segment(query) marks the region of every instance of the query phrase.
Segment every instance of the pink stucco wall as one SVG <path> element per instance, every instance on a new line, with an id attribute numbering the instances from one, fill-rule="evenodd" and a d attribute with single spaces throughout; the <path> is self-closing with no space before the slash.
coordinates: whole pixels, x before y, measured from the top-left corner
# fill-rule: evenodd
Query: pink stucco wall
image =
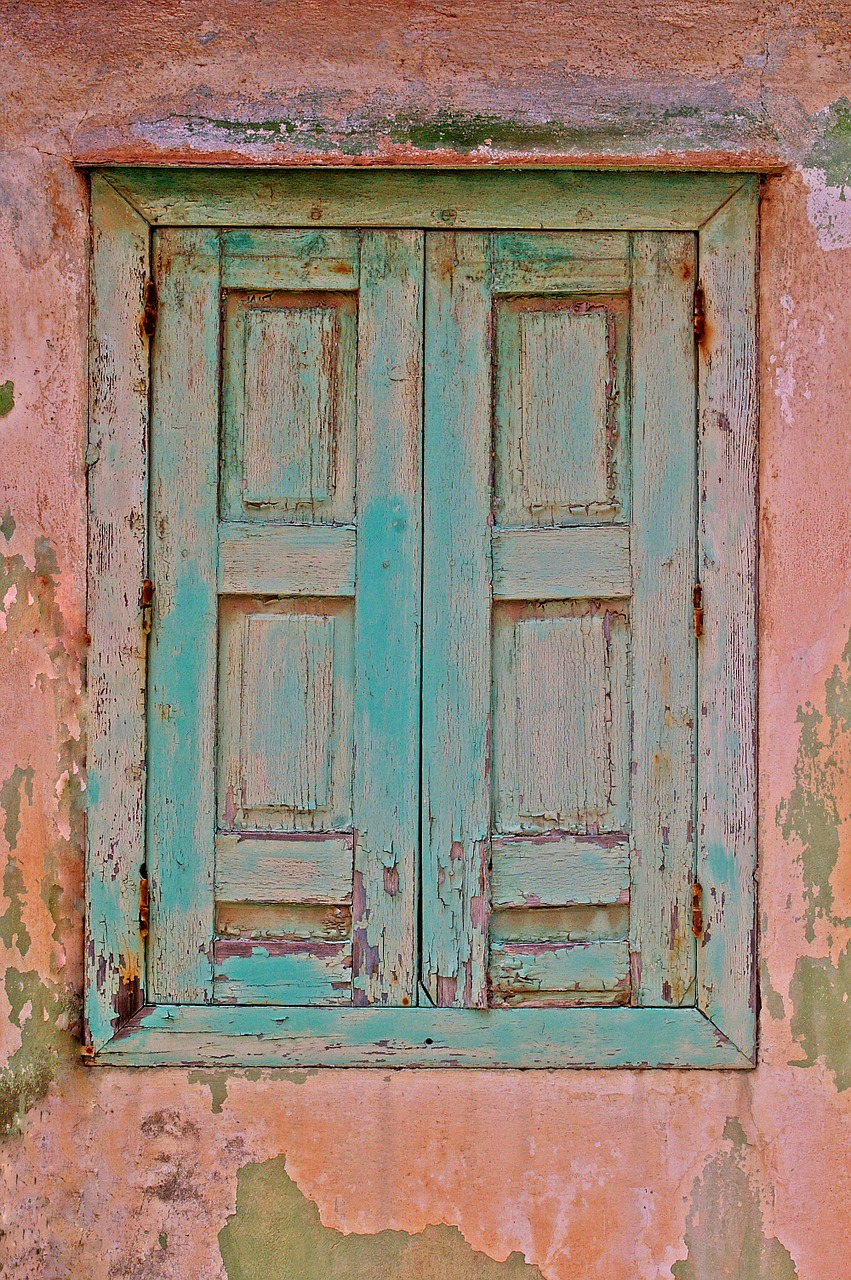
<path id="1" fill-rule="evenodd" d="M 581 3 L 577 0 L 473 3 L 213 1 L 166 6 L 45 1 L 0 4 L 3 61 L 0 151 L 0 1086 L 0 1275 L 11 1279 L 381 1277 L 545 1276 L 548 1280 L 848 1280 L 851 1267 L 851 632 L 851 17 L 844 3 Z M 484 163 L 512 159 L 757 167 L 770 170 L 762 210 L 761 307 L 760 949 L 762 997 L 760 1065 L 753 1073 L 626 1072 L 222 1072 L 88 1069 L 79 1062 L 85 754 L 85 433 L 88 222 L 86 180 L 73 163 L 124 158 L 184 162 Z"/>

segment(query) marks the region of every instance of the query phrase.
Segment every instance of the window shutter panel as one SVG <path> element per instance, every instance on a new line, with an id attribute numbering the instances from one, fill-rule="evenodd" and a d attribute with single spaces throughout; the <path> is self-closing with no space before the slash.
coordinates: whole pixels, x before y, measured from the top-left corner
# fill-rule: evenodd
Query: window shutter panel
<path id="1" fill-rule="evenodd" d="M 423 984 L 437 1005 L 681 1004 L 693 993 L 695 953 L 688 908 L 693 877 L 695 659 L 690 610 L 695 557 L 695 396 L 691 314 L 695 264 L 695 238 L 688 234 L 511 233 L 433 233 L 427 247 L 426 318 L 423 728 Z"/>
<path id="2" fill-rule="evenodd" d="M 152 563 L 157 606 L 150 665 L 151 973 L 157 999 L 287 1005 L 410 1004 L 414 1001 L 418 839 L 422 233 L 249 231 L 156 232 L 161 327 L 154 361 Z"/>

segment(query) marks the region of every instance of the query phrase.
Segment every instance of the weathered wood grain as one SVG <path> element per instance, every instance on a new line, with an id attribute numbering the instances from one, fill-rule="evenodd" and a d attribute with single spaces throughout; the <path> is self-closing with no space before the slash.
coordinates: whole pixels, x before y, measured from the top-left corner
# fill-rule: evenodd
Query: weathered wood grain
<path id="1" fill-rule="evenodd" d="M 490 802 L 491 599 L 490 496 L 491 382 L 488 343 L 491 305 L 489 236 L 436 233 L 429 238 L 426 251 L 426 328 L 423 595 L 423 676 L 422 981 L 436 1005 L 483 1007 L 486 1003 L 487 896 Z"/>
<path id="2" fill-rule="evenodd" d="M 151 567 L 155 588 L 154 622 L 149 653 L 148 720 L 149 760 L 148 864 L 151 888 L 149 983 L 156 999 L 206 1001 L 212 996 L 213 872 L 217 614 L 216 565 L 219 307 L 219 248 L 217 232 L 168 229 L 155 233 L 155 267 L 159 293 L 159 321 L 152 366 L 151 519 Z"/>
<path id="3" fill-rule="evenodd" d="M 144 1000 L 145 974 L 144 942 L 139 927 L 139 883 L 145 856 L 145 645 L 138 596 L 147 565 L 148 343 L 140 328 L 149 263 L 149 228 L 98 174 L 93 176 L 91 196 L 92 232 L 88 452 L 89 527 L 88 624 L 91 641 L 86 667 L 89 695 L 87 777 L 86 1041 L 98 1049 L 110 1038 L 117 1023 L 135 1013 Z"/>
<path id="4" fill-rule="evenodd" d="M 619 295 L 568 296 L 549 297 L 543 292 L 497 300 L 494 311 L 495 384 L 494 393 L 494 516 L 498 526 L 547 526 L 623 521 L 629 518 L 629 297 L 626 289 Z M 551 266 L 557 264 L 556 250 L 561 238 L 573 242 L 593 235 L 554 233 L 545 238 Z M 539 237 L 530 233 L 525 239 L 533 242 Z"/>
<path id="5" fill-rule="evenodd" d="M 629 529 L 621 526 L 587 527 L 556 529 L 495 530 L 493 537 L 493 597 L 497 600 L 616 599 L 630 597 L 632 590 Z"/>
<path id="6" fill-rule="evenodd" d="M 496 1006 L 511 1002 L 512 997 L 522 996 L 526 1002 L 536 999 L 548 1005 L 568 1002 L 573 997 L 587 998 L 607 993 L 618 993 L 625 999 L 629 998 L 630 976 L 629 947 L 627 941 L 551 942 L 503 942 L 492 939 L 490 949 L 491 1004 Z"/>
<path id="7" fill-rule="evenodd" d="M 282 807 L 308 813 L 327 808 L 331 792 L 330 761 L 333 698 L 334 619 L 330 617 L 287 614 L 249 614 L 245 620 L 244 656 L 240 697 L 241 721 L 241 770 L 245 807 Z"/>
<path id="8" fill-rule="evenodd" d="M 294 231 L 278 229 L 250 228 L 226 232 L 222 236 L 222 287 L 226 289 L 271 290 L 357 289 L 358 280 L 359 232 L 326 228 Z"/>
<path id="9" fill-rule="evenodd" d="M 340 905 L 351 902 L 354 839 L 351 833 L 269 833 L 219 834 L 216 838 L 216 897 L 219 902 L 237 902 Z"/>
<path id="10" fill-rule="evenodd" d="M 496 294 L 545 295 L 549 294 L 626 292 L 630 285 L 629 236 L 626 232 L 579 233 L 538 231 L 501 233 L 493 236 L 493 287 Z"/>
<path id="11" fill-rule="evenodd" d="M 393 1066 L 495 1068 L 622 1067 L 747 1068 L 754 1065 L 696 1008 L 609 1008 L 461 1010 L 457 1009 L 312 1008 L 290 1009 L 163 1005 L 142 1011 L 102 1052 L 100 1062 L 140 1066 L 164 1064 L 233 1066 L 234 1058 L 246 1066 L 365 1066 L 383 1068 Z"/>
<path id="12" fill-rule="evenodd" d="M 227 291 L 223 299 L 222 372 L 221 516 L 226 520 L 350 523 L 354 518 L 357 321 L 356 294 L 316 289 L 309 291 Z"/>
<path id="13" fill-rule="evenodd" d="M 423 235 L 408 231 L 363 232 L 361 250 L 358 355 L 358 518 L 354 709 L 356 740 L 354 807 L 356 831 L 353 907 L 353 998 L 356 1004 L 406 1004 L 415 1002 L 418 881 L 422 496 L 421 463 L 422 431 Z"/>
<path id="14" fill-rule="evenodd" d="M 217 938 L 213 946 L 214 968 L 214 996 L 217 1004 L 266 1005 L 343 1005 L 351 1003 L 351 942 L 309 938 L 255 941 Z"/>
<path id="15" fill-rule="evenodd" d="M 518 806 L 521 816 L 550 819 L 567 829 L 597 828 L 608 812 L 612 781 L 612 756 L 609 730 L 611 693 L 605 625 L 607 615 L 587 613 L 582 616 L 520 620 L 515 629 L 516 714 L 515 719 Z"/>
<path id="16" fill-rule="evenodd" d="M 166 168 L 114 167 L 103 174 L 153 224 L 239 227 L 281 224 L 313 228 L 387 226 L 446 229 L 653 230 L 696 230 L 746 181 L 740 174 L 716 173 L 664 174 L 634 171 L 574 170 L 553 168 L 501 171 L 402 170 L 317 170 L 190 168 L 175 173 Z"/>
<path id="17" fill-rule="evenodd" d="M 223 522 L 219 528 L 218 591 L 225 595 L 267 595 L 320 597 L 353 596 L 355 592 L 356 530 L 352 527 L 320 525 L 310 526 L 273 524 L 252 525 Z"/>
<path id="18" fill-rule="evenodd" d="M 220 831 L 334 832 L 352 829 L 354 639 L 352 600 L 295 596 L 273 597 L 221 596 L 219 612 L 217 822 Z M 271 624 L 273 629 L 282 626 L 293 641 L 262 679 L 270 706 L 262 715 L 271 741 L 278 740 L 280 747 L 266 747 L 266 754 L 280 749 L 283 707 L 288 708 L 290 748 L 298 755 L 323 751 L 318 763 L 325 761 L 323 794 L 308 797 L 316 807 L 300 810 L 290 803 L 258 803 L 257 793 L 250 795 L 246 775 L 246 735 L 251 732 L 243 695 L 248 647 L 245 639 L 251 618 L 287 619 Z M 317 628 L 327 641 L 322 679 L 324 713 L 321 732 L 316 714 L 320 708 L 306 705 L 304 681 L 314 666 L 306 651 L 302 657 L 300 634 L 308 635 Z M 282 797 L 291 802 L 299 800 L 288 779 L 281 778 Z M 311 723 L 314 745 L 300 744 L 299 736 Z M 301 703 L 301 727 L 296 734 L 291 712 Z M 262 737 L 254 733 L 259 753 L 264 751 Z"/>
<path id="19" fill-rule="evenodd" d="M 494 837 L 492 841 L 491 893 L 493 908 L 520 907 L 558 907 L 579 904 L 611 904 L 628 902 L 630 886 L 629 836 L 577 836 L 554 830 L 543 835 L 527 837 Z"/>
<path id="20" fill-rule="evenodd" d="M 633 583 L 632 632 L 632 944 L 636 959 L 635 998 L 639 1004 L 681 1003 L 694 997 L 694 946 L 689 915 L 694 867 L 694 733 L 695 660 L 692 621 L 692 591 L 695 557 L 695 383 L 693 341 L 693 293 L 695 281 L 695 237 L 681 234 L 662 236 L 636 235 L 633 239 L 633 516 L 631 540 Z"/>
<path id="21" fill-rule="evenodd" d="M 757 412 L 756 279 L 758 182 L 753 178 L 699 234 L 700 276 L 706 303 L 706 333 L 699 347 L 699 482 L 701 497 L 699 533 L 699 570 L 704 592 L 704 627 L 698 647 L 698 879 L 703 888 L 703 937 L 698 949 L 699 1005 L 749 1059 L 755 1054 L 756 1015 L 755 938 L 755 877 L 757 852 L 756 737 Z"/>

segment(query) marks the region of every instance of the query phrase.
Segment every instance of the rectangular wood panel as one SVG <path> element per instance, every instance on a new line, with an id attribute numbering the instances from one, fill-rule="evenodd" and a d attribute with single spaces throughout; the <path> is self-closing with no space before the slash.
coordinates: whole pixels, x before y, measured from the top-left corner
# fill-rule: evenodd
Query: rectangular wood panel
<path id="1" fill-rule="evenodd" d="M 217 611 L 216 562 L 219 309 L 219 236 L 213 231 L 166 229 L 155 235 L 155 271 L 159 292 L 159 320 L 152 366 L 151 494 L 151 575 L 156 585 L 154 620 L 149 653 L 148 707 L 149 789 L 148 867 L 151 890 L 151 927 L 148 958 L 150 985 L 157 999 L 200 1001 L 211 999 L 212 973 L 209 948 L 213 927 L 213 869 Z"/>
<path id="2" fill-rule="evenodd" d="M 323 526 L 252 525 L 225 523 L 219 529 L 218 584 L 219 593 L 229 595 L 261 595 L 321 597 L 354 595 L 355 581 L 356 529 L 345 526 Z"/>
<path id="3" fill-rule="evenodd" d="M 217 938 L 213 946 L 215 1002 L 222 1004 L 312 1006 L 349 1004 L 351 1000 L 351 943 L 329 941 L 322 939 L 280 939 L 259 941 Z"/>
<path id="4" fill-rule="evenodd" d="M 751 179 L 700 234 L 700 275 L 707 303 L 706 331 L 699 347 L 700 422 L 699 439 L 699 480 L 702 499 L 699 534 L 699 569 L 704 591 L 704 631 L 698 655 L 698 878 L 703 888 L 704 935 L 698 947 L 699 1005 L 748 1058 L 754 1057 L 757 1009 L 755 939 L 757 836 L 757 550 L 758 416 L 757 377 L 757 179 Z"/>
<path id="5" fill-rule="evenodd" d="M 563 826 L 587 829 L 598 824 L 608 810 L 611 787 L 611 747 L 608 723 L 611 693 L 608 676 L 608 657 L 603 616 L 587 614 L 577 617 L 520 620 L 515 629 L 516 710 L 515 729 L 515 753 L 518 766 L 518 802 L 521 815 L 550 818 Z"/>
<path id="6" fill-rule="evenodd" d="M 631 541 L 633 578 L 632 649 L 633 760 L 632 765 L 633 833 L 632 944 L 636 954 L 637 1000 L 639 1004 L 680 1003 L 693 997 L 695 950 L 690 921 L 691 887 L 694 876 L 694 753 L 695 661 L 692 602 L 695 555 L 695 449 L 696 445 L 693 304 L 696 260 L 694 236 L 673 234 L 663 236 L 635 235 L 633 241 L 633 520 Z"/>
<path id="7" fill-rule="evenodd" d="M 247 808 L 288 808 L 304 812 L 327 808 L 329 800 L 333 681 L 333 618 L 287 614 L 259 614 L 245 617 L 243 673 L 241 696 L 241 752 L 244 802 Z"/>
<path id="8" fill-rule="evenodd" d="M 138 881 L 145 854 L 145 788 L 146 766 L 145 701 L 145 642 L 138 605 L 138 584 L 147 574 L 147 527 L 149 342 L 137 323 L 144 307 L 144 286 L 149 273 L 149 227 L 100 175 L 92 175 L 92 245 L 89 362 L 88 492 L 89 496 L 88 628 L 92 641 L 87 655 L 88 709 L 87 785 L 86 1042 L 98 1049 L 111 1037 L 117 1023 L 136 1011 L 146 994 L 145 947 L 138 926 Z"/>
<path id="9" fill-rule="evenodd" d="M 267 832 L 261 833 L 219 834 L 216 839 L 216 897 L 219 902 L 314 904 L 340 905 L 351 901 L 353 852 L 354 839 L 351 833 L 307 833 L 287 834 Z"/>
<path id="10" fill-rule="evenodd" d="M 582 904 L 612 904 L 628 902 L 630 883 L 629 836 L 580 836 L 553 831 L 534 836 L 494 838 L 492 845 L 491 895 L 494 908 L 523 907 L 558 907 Z"/>
<path id="11" fill-rule="evenodd" d="M 353 999 L 356 1004 L 410 1004 L 416 1000 L 419 791 L 422 508 L 422 431 L 423 235 L 408 231 L 373 231 L 362 233 L 358 359 L 358 518 L 354 712 L 357 736 L 354 781 L 356 839 L 353 900 Z"/>
<path id="12" fill-rule="evenodd" d="M 222 287 L 226 289 L 302 291 L 316 289 L 342 290 L 358 288 L 359 232 L 330 229 L 290 230 L 263 228 L 247 228 L 222 233 Z"/>
<path id="13" fill-rule="evenodd" d="M 491 1003 L 496 1006 L 523 1001 L 527 1004 L 537 1002 L 547 1005 L 565 1004 L 578 1000 L 610 1003 L 605 997 L 628 999 L 630 982 L 629 948 L 627 941 L 551 942 L 491 942 L 490 957 Z"/>
<path id="14" fill-rule="evenodd" d="M 327 501 L 334 489 L 333 452 L 336 427 L 334 390 L 336 357 L 339 341 L 333 309 L 322 304 L 264 309 L 252 307 L 245 316 L 243 459 L 242 491 L 245 504 L 256 505 L 281 502 L 312 504 Z"/>
<path id="15" fill-rule="evenodd" d="M 491 305 L 489 236 L 436 233 L 429 237 L 426 253 L 426 345 L 424 502 L 423 679 L 422 980 L 431 1000 L 437 1005 L 482 1007 L 486 1004 L 487 892 L 490 803 L 489 750 L 491 678 L 491 582 L 490 527 L 491 380 L 488 342 Z"/>
<path id="16" fill-rule="evenodd" d="M 493 596 L 495 600 L 521 600 L 616 599 L 630 597 L 632 590 L 629 528 L 621 526 L 558 529 L 498 530 L 493 534 Z"/>
<path id="17" fill-rule="evenodd" d="M 319 229 L 325 226 L 495 229 L 610 230 L 696 230 L 747 180 L 741 173 L 658 174 L 653 172 L 586 170 L 544 167 L 522 171 L 397 169 L 364 171 L 355 169 L 233 169 L 196 167 L 175 172 L 160 167 L 115 167 L 104 171 L 105 176 L 153 225 L 286 226 Z"/>

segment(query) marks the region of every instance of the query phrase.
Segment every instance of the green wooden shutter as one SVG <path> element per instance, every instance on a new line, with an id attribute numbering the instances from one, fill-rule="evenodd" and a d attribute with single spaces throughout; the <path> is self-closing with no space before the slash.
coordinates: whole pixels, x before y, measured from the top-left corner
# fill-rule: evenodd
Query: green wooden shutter
<path id="1" fill-rule="evenodd" d="M 155 1001 L 305 1005 L 412 1004 L 416 989 L 415 942 L 418 898 L 422 272 L 423 234 L 415 231 L 237 231 L 163 229 L 153 242 L 160 317 L 152 369 L 151 566 L 156 592 L 148 687 L 150 934 L 148 988 Z"/>
<path id="2" fill-rule="evenodd" d="M 690 912 L 694 867 L 695 643 L 691 621 L 695 562 L 696 408 L 692 316 L 697 242 L 688 233 L 459 233 L 430 233 L 426 251 L 424 542 L 422 975 L 428 998 L 438 1006 L 679 1005 L 694 1000 L 695 949 Z"/>

